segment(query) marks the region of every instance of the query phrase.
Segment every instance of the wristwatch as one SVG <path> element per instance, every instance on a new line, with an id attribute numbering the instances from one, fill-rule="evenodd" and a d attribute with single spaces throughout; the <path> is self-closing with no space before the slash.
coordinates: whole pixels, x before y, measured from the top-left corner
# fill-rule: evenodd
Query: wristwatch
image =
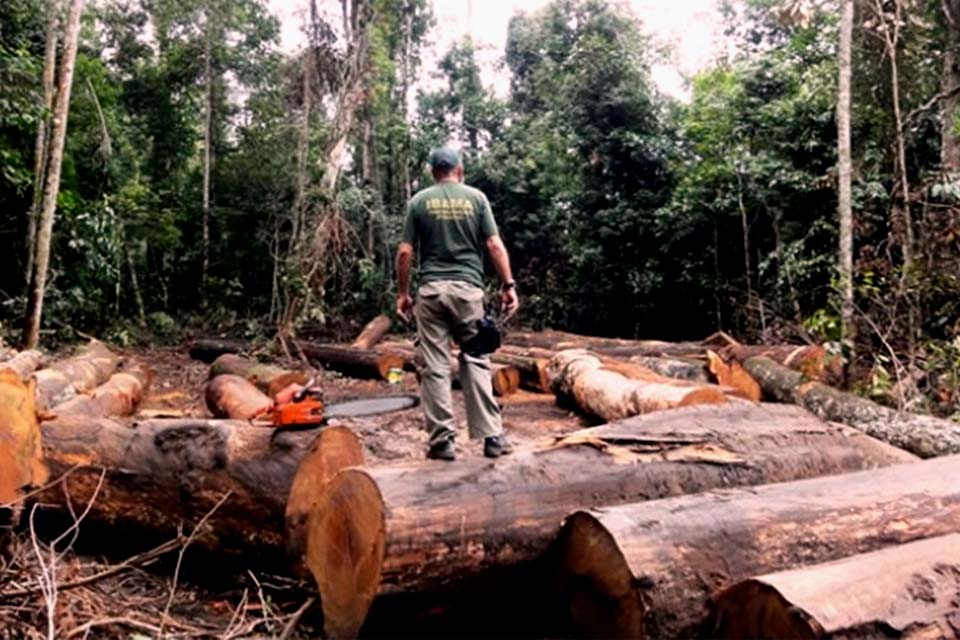
<path id="1" fill-rule="evenodd" d="M 501 289 L 503 291 L 508 291 L 515 288 L 516 286 L 516 282 L 514 281 L 509 281 L 511 282 L 506 282 L 502 284 Z"/>

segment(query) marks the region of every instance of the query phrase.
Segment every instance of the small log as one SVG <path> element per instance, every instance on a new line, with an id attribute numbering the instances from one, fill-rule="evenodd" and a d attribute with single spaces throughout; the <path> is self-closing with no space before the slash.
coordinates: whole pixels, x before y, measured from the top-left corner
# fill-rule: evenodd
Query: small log
<path id="1" fill-rule="evenodd" d="M 300 469 L 301 463 L 321 469 L 320 477 L 329 477 L 339 468 L 355 462 L 363 449 L 355 434 L 343 427 L 281 432 L 240 421 L 193 419 L 146 420 L 131 428 L 108 419 L 68 416 L 41 424 L 45 459 L 55 477 L 71 471 L 64 481 L 42 492 L 38 503 L 63 511 L 71 505 L 88 505 L 104 472 L 103 485 L 86 518 L 85 524 L 110 526 L 130 540 L 137 540 L 132 532 L 141 531 L 155 538 L 176 535 L 179 527 L 190 531 L 206 515 L 213 512 L 193 543 L 202 549 L 240 556 L 245 568 L 253 563 L 286 573 L 285 509 L 295 473 L 307 476 L 311 471 Z M 322 482 L 313 482 L 313 491 L 321 491 Z M 215 505 L 229 493 L 225 502 L 214 511 Z M 107 550 L 113 537 L 102 540 Z"/>
<path id="2" fill-rule="evenodd" d="M 10 369 L 0 369 L 0 506 L 15 502 L 21 497 L 22 490 L 27 487 L 42 485 L 48 478 L 43 460 L 40 433 L 35 404 L 35 384 L 33 380 L 24 381 L 19 374 Z"/>
<path id="3" fill-rule="evenodd" d="M 957 624 L 960 607 L 957 597 L 960 590 L 960 535 L 952 534 L 892 547 L 823 564 L 762 576 L 741 582 L 724 590 L 714 600 L 708 636 L 718 638 L 819 638 L 823 637 L 864 638 L 890 637 L 937 638 L 957 637 Z"/>
<path id="4" fill-rule="evenodd" d="M 757 403 L 762 399 L 762 392 L 758 383 L 737 361 L 726 362 L 723 358 L 713 351 L 708 349 L 707 354 L 710 371 L 716 378 L 718 384 L 738 390 L 739 396 Z"/>
<path id="5" fill-rule="evenodd" d="M 748 490 L 734 489 L 610 507 L 602 513 L 579 512 L 569 517 L 558 540 L 558 616 L 570 622 L 573 635 L 604 638 L 694 637 L 708 614 L 707 599 L 716 589 L 759 574 L 827 561 L 928 537 L 960 531 L 960 457 L 953 456 L 879 469 L 755 487 Z"/>
<path id="6" fill-rule="evenodd" d="M 369 350 L 381 341 L 391 328 L 392 322 L 389 316 L 381 314 L 376 317 L 367 324 L 362 331 L 354 341 L 351 346 L 356 349 Z"/>
<path id="7" fill-rule="evenodd" d="M 540 393 L 551 393 L 548 371 L 549 360 L 544 358 L 531 357 L 501 350 L 491 354 L 491 363 L 512 367 L 520 373 L 520 383 L 523 388 Z"/>
<path id="8" fill-rule="evenodd" d="M 215 418 L 229 418 L 239 420 L 249 420 L 261 415 L 273 406 L 273 402 L 270 397 L 263 393 L 253 384 L 243 377 L 230 374 L 223 374 L 215 377 L 208 381 L 205 391 L 205 398 L 208 409 Z"/>
<path id="9" fill-rule="evenodd" d="M 249 342 L 237 339 L 208 337 L 209 338 L 198 338 L 190 345 L 189 354 L 191 358 L 207 363 L 211 363 L 220 356 L 226 354 L 236 354 L 244 352 L 248 350 L 250 346 Z"/>
<path id="10" fill-rule="evenodd" d="M 311 377 L 306 372 L 289 370 L 268 364 L 264 364 L 233 354 L 222 354 L 211 364 L 209 374 L 210 379 L 226 374 L 238 375 L 245 378 L 269 396 L 274 397 L 281 391 L 292 384 L 305 385 Z"/>
<path id="11" fill-rule="evenodd" d="M 615 366 L 586 351 L 571 350 L 558 353 L 550 363 L 548 372 L 551 380 L 551 387 L 559 397 L 572 399 L 582 410 L 608 421 L 666 409 L 699 404 L 722 404 L 728 400 L 721 389 L 707 386 L 686 386 L 656 375 L 650 372 L 649 380 L 640 380 L 629 377 Z"/>
<path id="12" fill-rule="evenodd" d="M 55 362 L 45 369 L 36 372 L 34 376 L 37 381 L 37 404 L 40 409 L 44 410 L 68 400 L 78 393 L 88 392 L 107 381 L 120 364 L 120 358 L 101 342 L 94 340 L 82 348 L 77 355 L 67 359 Z"/>
<path id="13" fill-rule="evenodd" d="M 7 369 L 15 372 L 24 380 L 28 379 L 34 372 L 45 364 L 46 358 L 41 352 L 34 350 L 27 350 L 14 355 L 9 359 L 0 364 L 0 369 Z"/>
<path id="14" fill-rule="evenodd" d="M 425 461 L 341 471 L 330 483 L 309 516 L 306 549 L 307 564 L 318 583 L 328 638 L 356 636 L 377 593 L 402 590 L 445 592 L 492 569 L 518 565 L 536 559 L 549 547 L 564 516 L 579 506 L 599 506 L 738 485 L 750 485 L 862 469 L 913 459 L 910 455 L 851 430 L 826 424 L 794 406 L 731 404 L 688 407 L 644 416 L 564 436 L 537 450 L 519 451 L 494 463 L 476 458 L 449 464 Z"/>
<path id="15" fill-rule="evenodd" d="M 357 349 L 348 346 L 302 342 L 298 342 L 300 349 L 308 359 L 321 365 L 327 369 L 340 372 L 350 376 L 359 378 L 388 379 L 389 371 L 394 368 L 400 369 L 404 368 L 404 358 L 394 353 L 379 353 L 372 351 Z"/>
<path id="16" fill-rule="evenodd" d="M 91 393 L 77 396 L 54 407 L 53 412 L 58 415 L 73 414 L 92 416 L 128 416 L 134 413 L 153 377 L 153 371 L 143 363 L 135 360 L 125 363 L 123 370 L 111 376 L 107 382 L 95 388 Z"/>
<path id="17" fill-rule="evenodd" d="M 745 368 L 760 384 L 765 394 L 770 398 L 799 405 L 827 420 L 840 422 L 861 430 L 874 437 L 911 452 L 923 458 L 960 453 L 960 424 L 931 416 L 896 411 L 850 393 L 844 392 L 815 381 L 808 381 L 804 375 L 764 357 L 756 357 L 746 361 Z"/>

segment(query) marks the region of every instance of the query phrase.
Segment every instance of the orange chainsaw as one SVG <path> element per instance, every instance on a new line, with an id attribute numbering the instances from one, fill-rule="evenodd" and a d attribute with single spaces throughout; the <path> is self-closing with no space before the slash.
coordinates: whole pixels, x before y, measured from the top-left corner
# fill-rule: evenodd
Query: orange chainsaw
<path id="1" fill-rule="evenodd" d="M 298 429 L 319 427 L 325 425 L 330 419 L 358 417 L 393 412 L 415 407 L 419 405 L 419 397 L 415 395 L 393 395 L 358 398 L 326 404 L 322 392 L 316 384 L 316 380 L 312 379 L 300 389 L 291 389 L 292 392 L 280 392 L 272 407 L 267 410 L 264 415 L 270 421 L 266 426 Z"/>

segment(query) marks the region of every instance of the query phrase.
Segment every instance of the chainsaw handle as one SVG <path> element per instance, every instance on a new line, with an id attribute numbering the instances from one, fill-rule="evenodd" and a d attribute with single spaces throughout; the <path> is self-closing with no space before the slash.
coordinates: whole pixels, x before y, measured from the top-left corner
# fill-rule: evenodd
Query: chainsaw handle
<path id="1" fill-rule="evenodd" d="M 294 402 L 301 402 L 306 399 L 315 384 L 316 380 L 315 378 L 311 378 L 303 387 L 303 388 L 294 394 L 293 399 Z"/>

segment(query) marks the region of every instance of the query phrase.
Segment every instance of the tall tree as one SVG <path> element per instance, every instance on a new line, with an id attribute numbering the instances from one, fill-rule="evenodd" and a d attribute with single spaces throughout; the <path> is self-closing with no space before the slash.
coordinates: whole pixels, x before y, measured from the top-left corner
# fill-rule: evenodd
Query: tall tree
<path id="1" fill-rule="evenodd" d="M 941 114 L 941 168 L 947 172 L 960 172 L 960 139 L 958 141 L 956 117 L 957 108 L 960 104 L 960 0 L 943 0 L 942 5 L 947 31 L 943 58 Z"/>
<path id="2" fill-rule="evenodd" d="M 849 362 L 853 362 L 855 337 L 853 275 L 853 219 L 851 197 L 851 89 L 852 63 L 852 38 L 854 18 L 854 0 L 842 0 L 838 60 L 837 134 L 838 176 L 838 211 L 840 223 L 839 271 L 840 277 L 842 339 L 849 351 Z"/>
<path id="3" fill-rule="evenodd" d="M 24 348 L 34 348 L 38 346 L 44 296 L 50 259 L 50 248 L 60 182 L 61 168 L 68 120 L 71 90 L 79 38 L 80 22 L 85 0 L 71 0 L 65 29 L 57 96 L 51 128 L 51 136 L 48 165 L 42 205 L 38 222 L 33 271 L 27 305 L 23 335 Z"/>

